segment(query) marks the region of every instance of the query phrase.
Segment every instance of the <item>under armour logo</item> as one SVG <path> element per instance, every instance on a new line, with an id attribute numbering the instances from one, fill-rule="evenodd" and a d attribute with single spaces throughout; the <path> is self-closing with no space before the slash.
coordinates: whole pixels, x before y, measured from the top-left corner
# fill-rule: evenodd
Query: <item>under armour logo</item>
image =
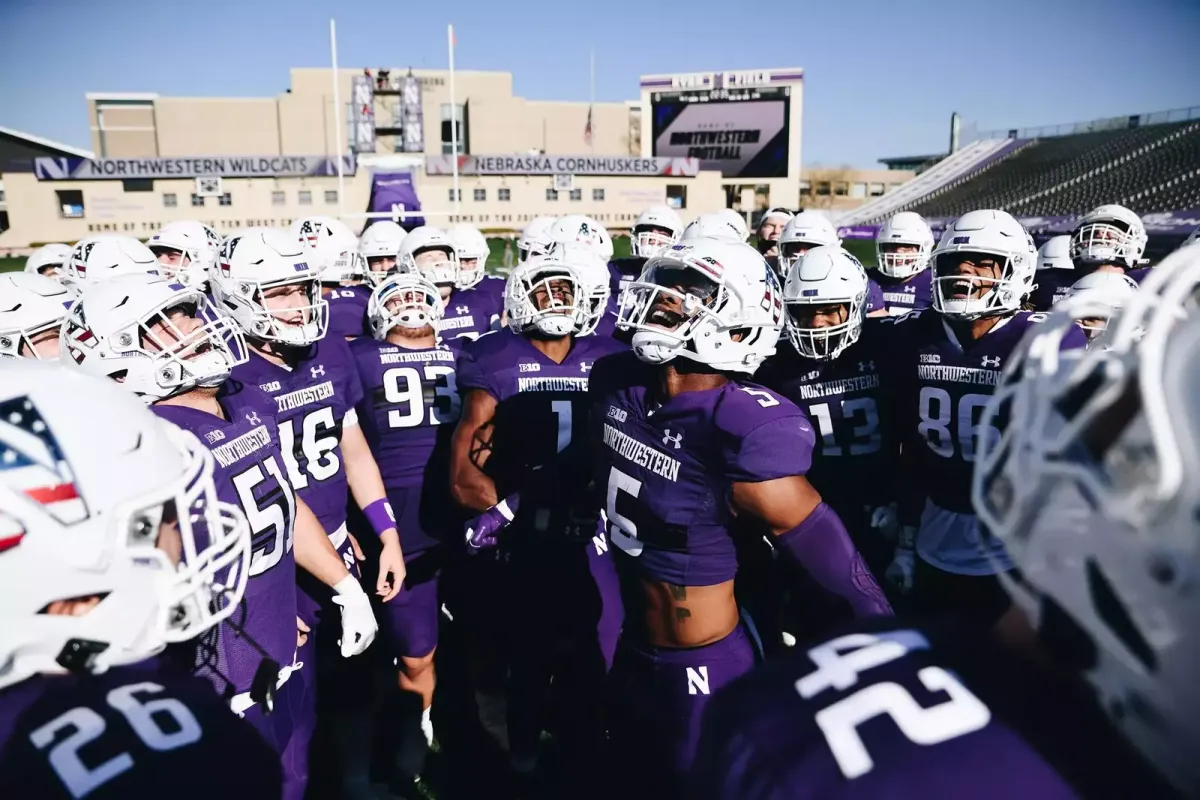
<path id="1" fill-rule="evenodd" d="M 905 293 L 915 294 L 915 287 L 911 285 L 907 285 L 903 288 Z"/>
<path id="2" fill-rule="evenodd" d="M 1001 359 L 999 356 L 995 357 L 982 356 L 982 367 L 999 367 L 1001 363 Z"/>
<path id="3" fill-rule="evenodd" d="M 459 316 L 469 314 L 470 310 L 469 306 L 459 305 L 454 308 L 456 312 Z"/>
<path id="4" fill-rule="evenodd" d="M 323 365 L 319 365 L 314 367 L 310 367 L 310 373 L 312 378 L 323 377 L 325 374 L 325 369 Z"/>
<path id="5" fill-rule="evenodd" d="M 875 372 L 875 365 L 873 360 L 863 362 L 858 362 L 857 367 L 860 373 L 871 371 L 869 372 Z"/>
<path id="6" fill-rule="evenodd" d="M 246 420 L 253 425 L 260 425 L 262 421 L 256 411 L 251 411 L 245 415 Z"/>
<path id="7" fill-rule="evenodd" d="M 664 445 L 669 445 L 673 444 L 675 449 L 681 449 L 682 431 L 673 436 L 672 437 L 670 429 L 665 429 L 662 440 Z"/>
<path id="8" fill-rule="evenodd" d="M 582 373 L 587 373 L 591 371 L 594 362 L 585 362 L 587 361 L 581 363 L 580 368 Z"/>

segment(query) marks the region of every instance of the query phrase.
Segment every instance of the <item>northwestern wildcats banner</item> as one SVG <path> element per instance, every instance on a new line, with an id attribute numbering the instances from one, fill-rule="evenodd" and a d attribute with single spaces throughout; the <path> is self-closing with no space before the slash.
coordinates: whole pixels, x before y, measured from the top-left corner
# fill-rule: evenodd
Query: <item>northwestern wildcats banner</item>
<path id="1" fill-rule="evenodd" d="M 694 158 L 647 158 L 619 156 L 497 155 L 493 156 L 458 156 L 458 171 L 460 175 L 546 175 L 563 174 L 605 176 L 695 176 L 699 169 L 699 160 Z M 425 170 L 427 175 L 452 175 L 454 166 L 454 155 L 426 156 Z"/>
<path id="2" fill-rule="evenodd" d="M 38 180 L 184 179 L 205 176 L 256 178 L 257 177 L 291 177 L 336 176 L 338 164 L 334 158 L 323 156 L 227 156 L 222 157 L 150 158 L 120 159 L 34 158 L 34 170 Z M 352 156 L 343 157 L 343 175 L 355 175 L 356 162 Z"/>

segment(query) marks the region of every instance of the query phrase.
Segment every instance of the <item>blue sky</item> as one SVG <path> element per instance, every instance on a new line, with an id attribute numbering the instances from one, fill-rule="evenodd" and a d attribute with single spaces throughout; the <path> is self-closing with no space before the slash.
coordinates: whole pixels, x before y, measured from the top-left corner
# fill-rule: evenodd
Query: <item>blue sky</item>
<path id="1" fill-rule="evenodd" d="M 685 4 L 622 0 L 570 3 L 547 0 L 371 3 L 321 0 L 126 0 L 0 0 L 0 125 L 90 148 L 84 94 L 89 91 L 137 91 L 179 96 L 274 96 L 287 88 L 289 66 L 328 66 L 327 19 L 336 14 L 342 66 L 446 67 L 445 24 L 456 27 L 458 68 L 511 71 L 516 93 L 531 99 L 587 100 L 589 48 L 597 50 L 596 100 L 617 101 L 636 98 L 640 74 L 792 66 L 806 68 L 802 159 L 809 165 L 870 167 L 879 157 L 944 151 L 952 110 L 984 129 L 1040 125 L 1200 104 L 1200 3 L 1195 0 L 878 0 L 762 3 L 692 0 Z"/>

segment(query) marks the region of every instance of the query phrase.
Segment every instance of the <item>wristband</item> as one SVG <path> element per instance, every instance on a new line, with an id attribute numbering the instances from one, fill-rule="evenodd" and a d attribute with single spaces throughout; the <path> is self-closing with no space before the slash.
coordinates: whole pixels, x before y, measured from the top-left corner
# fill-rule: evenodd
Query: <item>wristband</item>
<path id="1" fill-rule="evenodd" d="M 396 522 L 394 513 L 390 503 L 386 498 L 380 498 L 362 509 L 365 517 L 378 537 L 388 530 L 396 528 Z"/>

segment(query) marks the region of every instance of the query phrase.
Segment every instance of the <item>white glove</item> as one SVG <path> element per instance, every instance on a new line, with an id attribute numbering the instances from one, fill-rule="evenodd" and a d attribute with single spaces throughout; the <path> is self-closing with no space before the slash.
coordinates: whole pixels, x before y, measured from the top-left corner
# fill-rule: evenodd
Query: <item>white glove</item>
<path id="1" fill-rule="evenodd" d="M 378 625 L 373 613 L 369 599 L 356 578 L 349 574 L 333 587 L 335 594 L 332 601 L 341 607 L 342 637 L 339 642 L 343 658 L 359 655 L 371 645 L 378 631 Z"/>
<path id="2" fill-rule="evenodd" d="M 899 522 L 895 503 L 890 505 L 877 507 L 871 512 L 870 527 L 875 530 L 889 543 L 895 543 L 899 532 Z"/>
<path id="3" fill-rule="evenodd" d="M 885 571 L 885 581 L 892 586 L 902 595 L 907 594 L 912 588 L 915 565 L 915 558 L 913 550 L 909 549 L 898 548 L 895 552 L 894 558 Z"/>

